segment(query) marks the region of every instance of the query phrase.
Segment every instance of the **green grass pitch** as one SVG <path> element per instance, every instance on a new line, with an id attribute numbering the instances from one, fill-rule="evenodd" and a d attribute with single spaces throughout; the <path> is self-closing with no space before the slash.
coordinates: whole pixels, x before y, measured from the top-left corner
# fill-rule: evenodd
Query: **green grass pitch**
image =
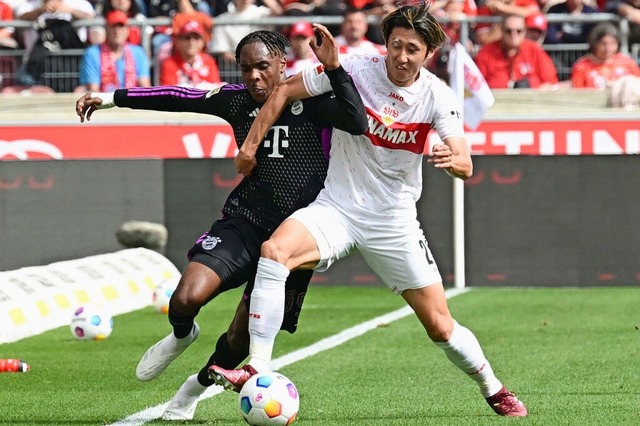
<path id="1" fill-rule="evenodd" d="M 379 327 L 342 345 L 280 369 L 297 384 L 302 399 L 298 425 L 339 425 L 485 425 L 508 424 L 555 425 L 640 425 L 640 291 L 636 288 L 547 288 L 543 289 L 476 289 L 449 300 L 454 318 L 474 331 L 499 378 L 527 404 L 530 416 L 521 420 L 496 417 L 482 398 L 475 384 L 446 360 L 444 354 L 431 343 L 413 315 Z M 202 330 L 199 339 L 156 380 L 144 383 L 135 380 L 135 366 L 146 349 L 170 331 L 166 317 L 150 308 L 115 317 L 113 334 L 106 340 L 95 342 L 75 341 L 67 326 L 14 343 L 0 345 L 0 358 L 23 358 L 32 366 L 28 373 L 0 373 L 0 425 L 99 425 L 117 422 L 148 407 L 169 401 L 186 377 L 198 371 L 207 360 L 219 334 L 226 328 L 241 294 L 236 290 L 223 295 L 202 310 L 197 318 Z M 313 286 L 309 292 L 296 335 L 280 334 L 276 343 L 275 358 L 405 305 L 402 299 L 381 288 Z M 195 419 L 189 425 L 244 425 L 237 408 L 237 394 L 226 392 L 200 402 Z M 147 424 L 168 424 L 159 420 Z"/>

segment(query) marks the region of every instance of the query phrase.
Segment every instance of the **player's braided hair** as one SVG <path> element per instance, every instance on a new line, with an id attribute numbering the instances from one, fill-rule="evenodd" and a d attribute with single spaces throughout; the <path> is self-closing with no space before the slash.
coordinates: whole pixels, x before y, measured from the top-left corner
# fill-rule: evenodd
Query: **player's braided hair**
<path id="1" fill-rule="evenodd" d="M 383 18 L 380 25 L 386 45 L 393 29 L 398 27 L 411 29 L 420 34 L 428 49 L 428 53 L 432 52 L 443 45 L 446 40 L 446 35 L 439 24 L 436 19 L 429 11 L 431 3 L 425 0 L 418 0 L 407 5 L 403 5 Z"/>
<path id="2" fill-rule="evenodd" d="M 280 32 L 268 30 L 260 30 L 247 34 L 238 44 L 235 53 L 236 63 L 238 63 L 239 65 L 241 49 L 247 44 L 251 42 L 260 42 L 265 45 L 270 54 L 283 56 L 286 54 L 286 50 L 290 47 L 290 43 L 287 37 Z"/>

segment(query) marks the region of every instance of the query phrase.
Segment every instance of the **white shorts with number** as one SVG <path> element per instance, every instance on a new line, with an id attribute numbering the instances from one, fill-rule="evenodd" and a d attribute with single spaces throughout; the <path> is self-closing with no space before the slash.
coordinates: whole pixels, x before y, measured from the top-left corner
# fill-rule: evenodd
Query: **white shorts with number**
<path id="1" fill-rule="evenodd" d="M 417 220 L 404 223 L 373 223 L 369 221 L 357 221 L 342 212 L 326 201 L 316 200 L 310 205 L 293 213 L 290 217 L 302 222 L 316 240 L 321 258 L 315 269 L 317 271 L 326 271 L 332 263 L 358 250 L 371 268 L 394 293 L 399 294 L 408 289 L 415 289 L 442 282 L 441 276 L 429 248 L 423 232 Z"/>

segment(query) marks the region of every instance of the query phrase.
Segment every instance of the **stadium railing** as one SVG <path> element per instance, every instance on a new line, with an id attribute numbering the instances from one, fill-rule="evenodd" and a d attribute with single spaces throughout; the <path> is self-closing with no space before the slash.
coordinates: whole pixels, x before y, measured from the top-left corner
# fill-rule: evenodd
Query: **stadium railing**
<path id="1" fill-rule="evenodd" d="M 72 92 L 79 84 L 79 73 L 83 49 L 53 51 L 46 60 L 44 78 L 45 84 L 58 92 Z M 640 58 L 640 44 L 629 45 L 629 22 L 614 14 L 600 13 L 578 16 L 567 14 L 551 14 L 546 16 L 549 23 L 562 22 L 597 22 L 608 21 L 618 23 L 621 31 L 621 51 L 630 54 L 637 62 Z M 571 65 L 577 58 L 585 54 L 588 48 L 586 43 L 579 44 L 546 44 L 542 47 L 553 57 L 561 81 L 570 78 Z M 25 54 L 25 50 L 0 50 L 0 87 L 15 85 L 15 72 Z M 154 26 L 169 25 L 171 21 L 167 18 L 143 18 L 130 21 L 130 25 L 141 26 L 142 44 L 150 57 L 153 71 L 157 70 L 157 61 L 150 44 Z M 215 26 L 254 24 L 276 28 L 283 28 L 300 20 L 298 16 L 267 17 L 257 22 L 214 18 Z M 467 17 L 461 20 L 461 42 L 469 41 L 473 24 L 499 21 L 499 17 Z M 218 55 L 214 55 L 218 60 L 222 80 L 231 83 L 240 82 L 240 74 L 235 64 L 223 61 Z M 340 16 L 314 16 L 305 18 L 310 21 L 328 25 L 339 25 L 344 18 Z M 0 28 L 12 26 L 18 30 L 32 28 L 33 21 L 0 21 Z M 104 18 L 95 19 L 74 21 L 73 26 L 78 27 L 104 26 Z M 369 19 L 371 25 L 375 25 L 380 21 L 372 15 Z M 152 72 L 154 85 L 158 83 L 157 72 Z M 449 22 L 443 18 L 442 23 Z"/>

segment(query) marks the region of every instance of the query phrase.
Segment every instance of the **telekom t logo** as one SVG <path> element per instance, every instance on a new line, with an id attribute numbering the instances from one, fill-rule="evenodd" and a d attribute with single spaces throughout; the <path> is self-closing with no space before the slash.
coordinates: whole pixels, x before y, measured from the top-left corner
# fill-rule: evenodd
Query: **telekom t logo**
<path id="1" fill-rule="evenodd" d="M 266 136 L 264 140 L 264 144 L 265 148 L 272 148 L 272 152 L 267 156 L 275 158 L 281 158 L 285 157 L 280 153 L 280 148 L 288 148 L 288 138 L 287 140 L 289 130 L 288 126 L 273 126 L 269 131 Z M 270 134 L 273 134 L 272 139 L 268 139 Z"/>

